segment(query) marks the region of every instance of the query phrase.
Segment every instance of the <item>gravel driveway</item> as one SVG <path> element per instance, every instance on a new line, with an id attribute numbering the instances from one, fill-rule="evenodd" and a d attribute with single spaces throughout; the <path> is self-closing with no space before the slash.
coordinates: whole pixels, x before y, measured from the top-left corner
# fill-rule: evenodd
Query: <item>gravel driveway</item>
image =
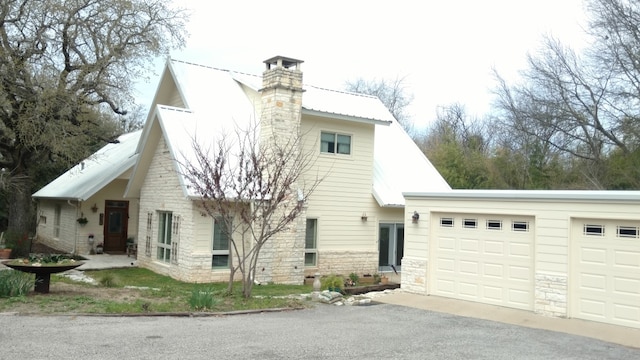
<path id="1" fill-rule="evenodd" d="M 26 316 L 0 315 L 0 358 L 7 359 L 327 359 L 605 359 L 640 359 L 640 350 L 578 336 L 535 329 L 387 304 L 364 306 L 335 306 L 319 304 L 313 309 L 283 312 L 215 317 L 121 317 L 77 316 Z"/>

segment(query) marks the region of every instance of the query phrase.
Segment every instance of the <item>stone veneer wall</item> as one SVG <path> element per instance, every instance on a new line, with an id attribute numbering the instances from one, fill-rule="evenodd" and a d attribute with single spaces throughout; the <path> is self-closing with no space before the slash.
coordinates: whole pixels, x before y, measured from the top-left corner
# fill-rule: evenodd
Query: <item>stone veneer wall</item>
<path id="1" fill-rule="evenodd" d="M 336 274 L 343 275 L 348 275 L 353 272 L 359 275 L 367 274 L 373 274 L 378 273 L 378 251 L 359 251 L 355 250 L 335 251 L 320 250 L 318 253 L 318 266 L 314 268 L 307 268 L 305 272 L 307 276 L 319 273 L 322 275 Z"/>
<path id="2" fill-rule="evenodd" d="M 261 250 L 257 266 L 256 276 L 256 280 L 262 283 L 271 283 L 299 285 L 303 284 L 304 280 L 304 250 L 306 221 L 304 212 L 292 223 L 289 225 L 291 229 L 278 234 L 273 238 L 268 240 Z"/>
<path id="3" fill-rule="evenodd" d="M 402 260 L 402 267 L 401 288 L 408 292 L 420 294 L 427 294 L 427 269 L 428 263 L 426 259 L 422 258 L 409 258 L 405 256 Z"/>
<path id="4" fill-rule="evenodd" d="M 543 315 L 557 317 L 567 317 L 567 295 L 568 291 L 567 286 L 567 277 L 565 276 L 536 273 L 535 278 L 535 295 L 534 312 Z"/>

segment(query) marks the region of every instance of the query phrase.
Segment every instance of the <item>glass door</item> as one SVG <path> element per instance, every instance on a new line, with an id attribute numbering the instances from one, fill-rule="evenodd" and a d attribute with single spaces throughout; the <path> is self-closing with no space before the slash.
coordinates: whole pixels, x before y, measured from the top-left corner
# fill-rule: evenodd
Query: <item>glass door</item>
<path id="1" fill-rule="evenodd" d="M 400 223 L 381 223 L 379 230 L 379 271 L 394 271 L 394 267 L 397 272 L 401 271 L 401 260 L 403 256 L 404 244 L 404 224 Z"/>

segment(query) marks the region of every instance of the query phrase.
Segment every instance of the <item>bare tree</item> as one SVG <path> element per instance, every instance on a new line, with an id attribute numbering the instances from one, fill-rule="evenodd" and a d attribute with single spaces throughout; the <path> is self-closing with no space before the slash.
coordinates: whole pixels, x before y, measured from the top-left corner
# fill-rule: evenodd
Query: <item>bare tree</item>
<path id="1" fill-rule="evenodd" d="M 405 81 L 405 77 L 397 77 L 392 80 L 384 79 L 367 81 L 361 78 L 351 81 L 345 82 L 345 87 L 347 91 L 374 96 L 378 97 L 396 119 L 409 134 L 413 129 L 410 116 L 406 111 L 408 106 L 413 102 L 413 95 L 407 93 L 407 87 Z"/>
<path id="2" fill-rule="evenodd" d="M 634 162 L 640 148 L 640 27 L 640 2 L 628 0 L 588 0 L 586 8 L 590 16 L 588 32 L 592 44 L 584 52 L 578 53 L 551 37 L 546 37 L 540 52 L 529 56 L 527 69 L 523 73 L 523 82 L 509 86 L 498 74 L 497 107 L 502 124 L 525 137 L 533 137 L 552 154 L 568 155 L 582 166 L 582 175 L 588 179 L 588 187 L 602 188 L 625 186 L 612 181 L 612 172 L 620 172 L 620 164 Z"/>
<path id="3" fill-rule="evenodd" d="M 20 234 L 28 231 L 35 169 L 43 161 L 59 161 L 73 164 L 87 155 L 88 145 L 110 141 L 117 135 L 117 131 L 105 131 L 103 125 L 114 122 L 107 114 L 125 115 L 133 100 L 131 93 L 133 82 L 144 75 L 154 57 L 166 54 L 170 49 L 184 45 L 186 12 L 168 7 L 166 0 L 13 0 L 0 2 L 0 168 L 6 169 L 7 179 L 19 190 L 9 192 L 9 227 Z"/>
<path id="4" fill-rule="evenodd" d="M 241 272 L 244 296 L 250 298 L 259 261 L 260 252 L 268 241 L 278 234 L 289 230 L 304 210 L 305 202 L 322 180 L 320 176 L 314 176 L 310 171 L 315 159 L 311 154 L 301 152 L 301 136 L 297 134 L 289 138 L 279 137 L 277 142 L 269 138 L 260 140 L 258 126 L 252 126 L 248 129 L 236 129 L 235 136 L 222 136 L 213 144 L 203 145 L 194 137 L 193 142 L 194 158 L 188 161 L 188 155 L 181 161 L 183 174 L 191 187 L 201 198 L 200 204 L 205 213 L 215 220 L 219 219 L 232 248 L 229 262 L 230 272 L 228 292 L 232 292 L 236 271 Z"/>

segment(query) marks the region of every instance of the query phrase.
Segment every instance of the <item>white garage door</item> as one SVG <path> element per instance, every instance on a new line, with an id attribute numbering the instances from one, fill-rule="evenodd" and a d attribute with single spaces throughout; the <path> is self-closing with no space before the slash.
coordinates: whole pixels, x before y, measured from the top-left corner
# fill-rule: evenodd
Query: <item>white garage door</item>
<path id="1" fill-rule="evenodd" d="M 572 317 L 640 328 L 640 223 L 590 219 L 574 219 L 572 227 L 572 271 L 570 300 Z"/>
<path id="2" fill-rule="evenodd" d="M 430 277 L 430 293 L 436 295 L 521 309 L 533 310 L 533 218 L 513 218 L 502 216 L 459 214 L 434 214 L 432 220 L 432 233 Z"/>

